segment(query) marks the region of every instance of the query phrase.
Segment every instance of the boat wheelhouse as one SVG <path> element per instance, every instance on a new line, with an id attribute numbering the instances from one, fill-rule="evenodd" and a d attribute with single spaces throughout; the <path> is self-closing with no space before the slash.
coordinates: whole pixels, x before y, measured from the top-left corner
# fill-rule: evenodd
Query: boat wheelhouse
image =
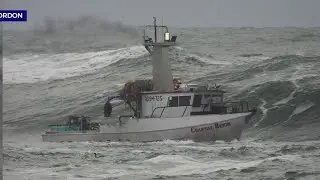
<path id="1" fill-rule="evenodd" d="M 223 102 L 225 91 L 217 89 L 210 90 L 200 86 L 200 92 L 194 84 L 192 87 L 188 87 L 188 90 L 180 91 L 179 89 L 174 91 L 169 92 L 147 91 L 143 91 L 133 95 L 131 95 L 135 97 L 133 98 L 129 95 L 127 95 L 127 101 L 125 98 L 126 103 L 128 103 L 132 109 L 137 118 L 158 118 L 178 117 L 198 115 L 217 114 L 237 113 L 246 112 L 250 111 L 249 107 L 248 102 Z"/>

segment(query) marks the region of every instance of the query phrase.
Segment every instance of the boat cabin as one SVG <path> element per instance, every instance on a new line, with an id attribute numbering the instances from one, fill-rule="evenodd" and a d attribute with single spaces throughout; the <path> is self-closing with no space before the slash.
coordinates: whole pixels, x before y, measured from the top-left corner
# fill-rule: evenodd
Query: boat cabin
<path id="1" fill-rule="evenodd" d="M 122 96 L 118 96 L 124 98 L 124 102 L 126 102 L 132 110 L 134 115 L 129 115 L 121 116 L 120 119 L 123 117 L 150 118 L 174 118 L 197 115 L 218 114 L 239 113 L 248 112 L 249 110 L 248 102 L 224 102 L 224 95 L 225 91 L 219 90 L 220 86 L 215 86 L 211 87 L 207 85 L 185 84 L 179 83 L 173 83 L 173 86 L 180 85 L 176 90 L 162 92 L 149 90 L 149 84 L 147 85 L 139 81 L 139 83 L 132 83 L 131 86 L 126 86 Z M 109 101 L 107 101 L 105 107 L 105 116 L 107 117 L 113 109 L 107 108 L 107 104 L 111 106 Z M 138 87 L 143 87 L 147 86 L 148 91 Z"/>
<path id="2" fill-rule="evenodd" d="M 214 114 L 221 114 L 224 110 L 223 95 L 223 91 L 212 90 L 214 91 L 204 91 L 200 92 L 194 91 L 184 91 L 182 92 L 178 91 L 159 93 L 161 92 L 141 92 L 139 96 L 136 108 L 137 108 L 137 113 L 140 118 L 169 118 L 189 116 L 195 115 Z"/>

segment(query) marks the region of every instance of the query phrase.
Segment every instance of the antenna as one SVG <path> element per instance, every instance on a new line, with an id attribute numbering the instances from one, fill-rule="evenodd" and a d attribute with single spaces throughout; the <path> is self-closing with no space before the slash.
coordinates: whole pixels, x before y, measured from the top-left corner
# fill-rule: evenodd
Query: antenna
<path id="1" fill-rule="evenodd" d="M 164 37 L 163 30 L 163 28 L 162 29 L 161 27 L 162 32 L 161 30 L 162 37 L 164 40 L 164 38 L 163 35 Z M 163 27 L 163 15 L 162 17 L 162 25 L 161 23 L 162 27 Z"/>
<path id="2" fill-rule="evenodd" d="M 154 31 L 155 35 L 155 43 L 157 43 L 157 28 L 156 21 L 156 17 L 152 17 L 154 18 L 154 25 L 155 33 Z"/>

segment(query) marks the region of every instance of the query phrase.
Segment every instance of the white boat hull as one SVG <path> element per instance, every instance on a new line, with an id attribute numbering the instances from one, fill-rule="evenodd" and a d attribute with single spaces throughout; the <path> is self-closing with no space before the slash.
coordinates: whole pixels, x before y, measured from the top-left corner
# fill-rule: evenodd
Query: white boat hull
<path id="1" fill-rule="evenodd" d="M 120 129 L 119 127 L 107 128 L 103 132 L 89 133 L 70 133 L 48 134 L 43 134 L 42 137 L 43 141 L 48 142 L 62 142 L 85 141 L 96 141 L 100 142 L 109 141 L 119 141 L 142 142 L 158 141 L 170 139 L 171 140 L 177 140 L 188 139 L 196 141 L 217 141 L 215 140 L 230 141 L 236 139 L 240 139 L 243 130 L 251 126 L 250 117 L 252 113 L 235 113 L 237 114 L 211 115 L 206 115 L 177 118 L 170 118 L 160 119 L 156 118 L 148 119 L 141 119 L 137 120 L 133 119 L 128 120 Z"/>

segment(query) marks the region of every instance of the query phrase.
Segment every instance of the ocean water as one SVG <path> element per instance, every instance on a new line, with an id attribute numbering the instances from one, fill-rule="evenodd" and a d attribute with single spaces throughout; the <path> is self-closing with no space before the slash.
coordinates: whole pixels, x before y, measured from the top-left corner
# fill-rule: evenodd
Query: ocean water
<path id="1" fill-rule="evenodd" d="M 151 77 L 151 62 L 147 51 L 141 45 L 141 35 L 137 28 L 114 23 L 103 22 L 93 18 L 84 17 L 71 21 L 47 21 L 44 26 L 21 32 L 9 30 L 4 32 L 4 61 L 3 65 L 4 97 L 4 179 L 13 180 L 27 179 L 34 180 L 59 179 L 184 179 L 235 179 L 320 180 L 320 28 L 312 28 L 171 28 L 172 33 L 178 35 L 178 45 L 170 50 L 170 57 L 173 73 L 187 83 L 218 83 L 228 92 L 226 98 L 232 100 L 246 100 L 259 109 L 254 119 L 254 126 L 245 132 L 241 141 L 206 143 L 187 141 L 167 141 L 148 143 L 113 142 L 109 143 L 46 143 L 41 141 L 41 134 L 48 124 L 63 122 L 67 116 L 73 114 L 89 116 L 103 123 L 107 121 L 103 116 L 103 110 L 106 94 L 117 91 L 126 81 Z M 97 153 L 99 157 L 94 157 L 92 153 Z"/>

